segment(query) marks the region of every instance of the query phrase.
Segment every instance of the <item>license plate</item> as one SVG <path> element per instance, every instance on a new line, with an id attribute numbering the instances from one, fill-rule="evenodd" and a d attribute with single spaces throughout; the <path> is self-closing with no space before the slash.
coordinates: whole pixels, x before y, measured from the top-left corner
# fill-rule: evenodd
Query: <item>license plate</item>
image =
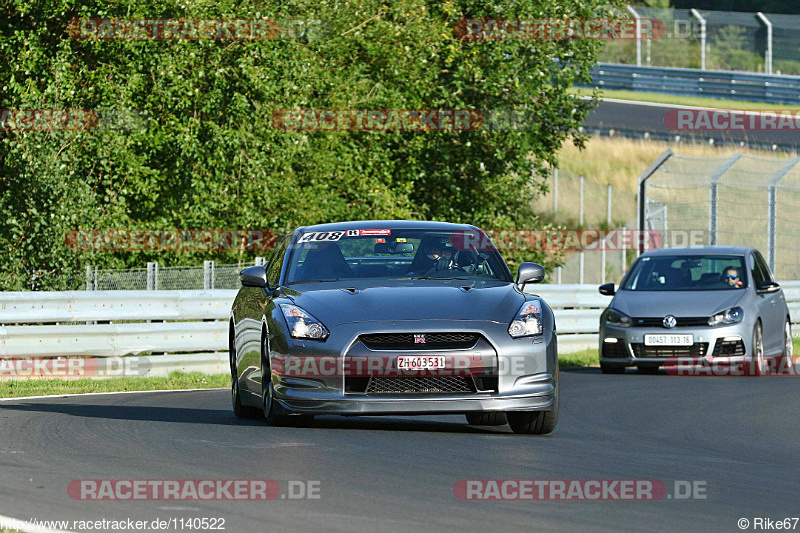
<path id="1" fill-rule="evenodd" d="M 398 369 L 403 370 L 418 370 L 441 369 L 445 368 L 445 356 L 398 356 L 397 361 Z"/>
<path id="2" fill-rule="evenodd" d="M 644 344 L 647 346 L 692 346 L 694 343 L 693 335 L 689 334 L 674 334 L 666 335 L 661 334 L 657 335 L 645 335 Z"/>

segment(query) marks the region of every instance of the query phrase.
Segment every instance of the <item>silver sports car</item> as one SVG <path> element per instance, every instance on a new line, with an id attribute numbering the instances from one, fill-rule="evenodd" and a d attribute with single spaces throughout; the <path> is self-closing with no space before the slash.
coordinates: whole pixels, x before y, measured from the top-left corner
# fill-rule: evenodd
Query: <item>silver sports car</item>
<path id="1" fill-rule="evenodd" d="M 600 287 L 601 294 L 614 296 L 609 306 L 602 314 L 600 320 L 600 362 L 603 373 L 620 373 L 628 366 L 636 366 L 643 372 L 656 371 L 668 357 L 709 356 L 726 362 L 743 364 L 751 375 L 760 375 L 765 371 L 765 364 L 777 364 L 784 355 L 792 356 L 791 321 L 783 293 L 759 251 L 745 247 L 711 246 L 703 247 L 659 249 L 642 254 L 625 275 L 617 291 L 611 283 Z"/>
<path id="2" fill-rule="evenodd" d="M 300 227 L 278 243 L 267 266 L 248 267 L 241 274 L 242 285 L 231 310 L 229 343 L 233 410 L 240 418 L 263 414 L 271 424 L 308 421 L 315 415 L 363 415 L 466 414 L 468 423 L 482 425 L 509 424 L 513 432 L 542 434 L 554 431 L 558 415 L 558 364 L 554 314 L 541 297 L 523 293 L 524 284 L 541 282 L 545 270 L 535 263 L 521 263 L 516 280 L 487 236 L 474 226 L 432 222 L 394 221 L 364 221 Z"/>

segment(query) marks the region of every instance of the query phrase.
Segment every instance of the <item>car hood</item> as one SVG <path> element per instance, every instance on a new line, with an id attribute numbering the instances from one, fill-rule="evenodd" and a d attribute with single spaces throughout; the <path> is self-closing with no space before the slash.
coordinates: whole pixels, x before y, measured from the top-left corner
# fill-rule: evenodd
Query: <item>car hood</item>
<path id="1" fill-rule="evenodd" d="M 677 317 L 700 317 L 711 316 L 717 312 L 737 305 L 745 295 L 745 290 L 682 291 L 619 291 L 612 302 L 612 307 L 632 317 L 662 317 L 668 315 L 673 315 Z"/>
<path id="2" fill-rule="evenodd" d="M 510 322 L 526 298 L 510 285 L 466 289 L 458 286 L 409 286 L 375 287 L 352 290 L 338 288 L 303 292 L 293 297 L 294 302 L 328 326 L 352 322 L 408 320 L 476 320 L 502 322 Z"/>

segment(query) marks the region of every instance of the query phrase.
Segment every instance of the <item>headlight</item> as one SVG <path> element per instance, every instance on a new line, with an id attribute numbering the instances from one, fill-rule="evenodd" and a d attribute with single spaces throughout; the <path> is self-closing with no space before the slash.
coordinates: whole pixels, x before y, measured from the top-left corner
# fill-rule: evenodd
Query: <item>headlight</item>
<path id="1" fill-rule="evenodd" d="M 329 335 L 329 331 L 321 322 L 299 307 L 291 304 L 279 304 L 287 323 L 291 337 L 301 339 L 325 340 Z"/>
<path id="2" fill-rule="evenodd" d="M 631 318 L 627 315 L 623 313 L 610 308 L 606 316 L 606 324 L 619 327 L 631 327 Z"/>
<path id="3" fill-rule="evenodd" d="M 538 335 L 542 334 L 541 309 L 539 301 L 535 300 L 523 304 L 519 310 L 516 316 L 509 326 L 508 331 L 509 335 L 515 338 Z"/>
<path id="4" fill-rule="evenodd" d="M 713 326 L 733 324 L 741 322 L 743 318 L 743 309 L 740 307 L 733 307 L 731 308 L 716 314 L 709 318 L 708 322 L 709 326 Z"/>

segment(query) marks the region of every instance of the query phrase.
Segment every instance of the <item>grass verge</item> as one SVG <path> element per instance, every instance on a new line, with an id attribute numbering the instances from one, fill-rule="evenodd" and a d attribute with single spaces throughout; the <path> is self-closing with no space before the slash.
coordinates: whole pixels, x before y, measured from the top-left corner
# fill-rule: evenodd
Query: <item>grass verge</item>
<path id="1" fill-rule="evenodd" d="M 798 106 L 772 104 L 747 101 L 671 95 L 660 93 L 625 91 L 619 90 L 602 90 L 600 94 L 601 98 L 609 98 L 641 102 L 647 102 L 676 105 L 692 106 L 715 109 L 738 110 L 750 111 L 763 110 L 775 111 L 779 110 L 796 111 Z M 594 89 L 574 87 L 570 89 L 570 93 L 582 96 L 592 96 Z"/>
<path id="2" fill-rule="evenodd" d="M 558 358 L 559 362 L 561 368 L 570 368 L 593 367 L 599 366 L 599 352 L 595 349 L 590 349 L 582 351 L 568 354 L 560 354 Z M 794 354 L 800 354 L 800 338 L 793 338 Z"/>
<path id="3" fill-rule="evenodd" d="M 230 376 L 225 374 L 213 375 L 206 375 L 198 373 L 187 374 L 178 372 L 174 372 L 167 377 L 140 377 L 97 379 L 33 379 L 0 381 L 0 398 L 31 396 L 130 391 L 197 389 L 228 387 L 230 383 Z"/>

